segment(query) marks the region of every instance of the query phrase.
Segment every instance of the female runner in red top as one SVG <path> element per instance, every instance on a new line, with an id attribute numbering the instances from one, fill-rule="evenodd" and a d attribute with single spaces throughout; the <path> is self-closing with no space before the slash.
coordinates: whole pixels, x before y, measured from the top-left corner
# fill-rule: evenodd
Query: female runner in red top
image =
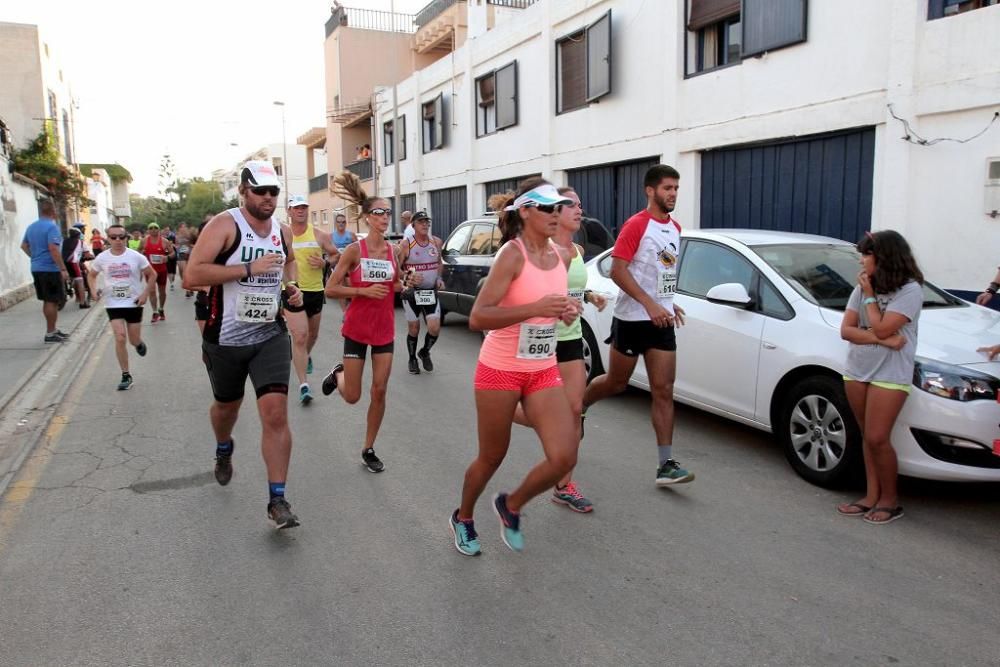
<path id="1" fill-rule="evenodd" d="M 365 442 L 362 449 L 362 460 L 369 471 L 376 473 L 384 471 L 384 464 L 375 454 L 373 447 L 385 413 L 387 385 L 391 370 L 394 348 L 394 293 L 404 289 L 392 247 L 385 238 L 392 212 L 386 199 L 367 196 L 356 175 L 344 172 L 333 179 L 334 192 L 345 200 L 359 205 L 370 232 L 366 238 L 351 244 L 344 249 L 325 287 L 326 297 L 352 300 L 346 311 L 341 333 L 344 339 L 343 362 L 335 366 L 323 381 L 322 392 L 329 396 L 336 388 L 348 404 L 357 403 L 361 395 L 361 385 L 367 351 L 370 345 L 372 356 L 372 380 Z"/>

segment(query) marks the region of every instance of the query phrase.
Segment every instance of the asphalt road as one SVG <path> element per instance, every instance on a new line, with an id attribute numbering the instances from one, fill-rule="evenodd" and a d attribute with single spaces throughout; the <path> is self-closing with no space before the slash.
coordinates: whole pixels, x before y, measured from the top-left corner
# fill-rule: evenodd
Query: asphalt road
<path id="1" fill-rule="evenodd" d="M 435 349 L 436 373 L 410 377 L 398 353 L 389 392 L 389 412 L 376 447 L 388 470 L 372 476 L 359 465 L 367 398 L 354 407 L 321 395 L 310 408 L 290 404 L 295 443 L 287 496 L 304 525 L 278 533 L 265 520 L 266 484 L 254 406 L 245 404 L 236 432 L 235 478 L 227 488 L 216 486 L 212 474 L 214 444 L 206 412 L 211 398 L 189 305 L 173 295 L 166 323 L 145 328 L 150 355 L 132 363 L 136 384 L 130 392 L 115 392 L 118 374 L 109 337 L 99 344 L 40 443 L 0 503 L 0 664 L 5 665 L 880 665 L 1000 665 L 1000 487 L 903 483 L 906 518 L 887 527 L 837 516 L 833 505 L 858 496 L 819 489 L 797 479 L 767 435 L 680 407 L 675 452 L 698 480 L 678 490 L 657 490 L 648 396 L 633 390 L 590 411 L 577 479 L 597 507 L 593 515 L 577 515 L 540 497 L 526 508 L 526 552 L 517 555 L 504 547 L 485 495 L 477 508 L 484 553 L 473 560 L 455 552 L 447 522 L 476 446 L 471 377 L 480 338 L 454 317 Z M 533 432 L 516 429 L 509 458 L 487 491 L 510 489 L 541 455 Z M 317 352 L 314 388 L 340 353 L 339 308 L 329 303 Z M 398 349 L 404 349 L 402 314 L 397 312 Z"/>

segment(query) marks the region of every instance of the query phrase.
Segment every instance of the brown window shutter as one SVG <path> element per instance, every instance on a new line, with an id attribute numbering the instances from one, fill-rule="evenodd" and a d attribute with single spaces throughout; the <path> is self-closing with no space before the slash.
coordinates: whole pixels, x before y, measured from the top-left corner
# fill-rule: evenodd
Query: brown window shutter
<path id="1" fill-rule="evenodd" d="M 495 97 L 495 77 L 492 75 L 479 79 L 480 106 L 485 108 L 493 105 Z"/>
<path id="2" fill-rule="evenodd" d="M 691 0 L 688 30 L 697 31 L 707 26 L 726 18 L 740 13 L 740 0 Z"/>

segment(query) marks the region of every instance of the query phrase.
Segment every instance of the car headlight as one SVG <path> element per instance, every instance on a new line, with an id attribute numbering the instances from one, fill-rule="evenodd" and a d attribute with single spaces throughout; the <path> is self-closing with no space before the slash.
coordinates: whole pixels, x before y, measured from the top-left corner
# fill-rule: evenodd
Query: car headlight
<path id="1" fill-rule="evenodd" d="M 990 400 L 997 400 L 1000 389 L 1000 380 L 990 375 L 959 366 L 917 357 L 914 368 L 913 383 L 920 389 L 934 395 L 963 402 L 983 399 Z"/>

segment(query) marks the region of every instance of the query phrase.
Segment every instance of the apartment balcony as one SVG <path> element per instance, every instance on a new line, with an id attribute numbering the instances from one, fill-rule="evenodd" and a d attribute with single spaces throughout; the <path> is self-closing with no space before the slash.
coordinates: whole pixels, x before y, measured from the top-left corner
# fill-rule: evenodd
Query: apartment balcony
<path id="1" fill-rule="evenodd" d="M 308 188 L 309 195 L 310 194 L 327 190 L 329 186 L 329 174 L 322 174 L 309 179 Z"/>
<path id="2" fill-rule="evenodd" d="M 416 31 L 413 15 L 383 11 L 337 6 L 331 9 L 331 16 L 326 23 L 326 36 L 328 37 L 340 27 L 387 32 L 394 32 L 411 34 Z"/>
<path id="3" fill-rule="evenodd" d="M 414 22 L 418 26 L 414 38 L 414 48 L 417 53 L 424 54 L 436 51 L 451 52 L 464 42 L 468 21 L 468 9 L 466 0 L 434 0 L 422 9 L 415 17 Z"/>
<path id="4" fill-rule="evenodd" d="M 373 179 L 373 160 L 369 159 L 363 159 L 345 165 L 345 169 L 353 173 L 358 176 L 359 180 L 364 181 Z"/>

